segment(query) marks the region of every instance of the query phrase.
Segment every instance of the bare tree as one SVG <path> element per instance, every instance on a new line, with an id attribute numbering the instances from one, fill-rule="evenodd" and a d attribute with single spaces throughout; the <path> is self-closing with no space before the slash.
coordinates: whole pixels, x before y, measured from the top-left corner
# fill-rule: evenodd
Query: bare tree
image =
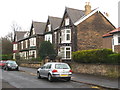
<path id="1" fill-rule="evenodd" d="M 22 29 L 18 24 L 14 21 L 11 26 L 13 31 L 18 31 Z"/>

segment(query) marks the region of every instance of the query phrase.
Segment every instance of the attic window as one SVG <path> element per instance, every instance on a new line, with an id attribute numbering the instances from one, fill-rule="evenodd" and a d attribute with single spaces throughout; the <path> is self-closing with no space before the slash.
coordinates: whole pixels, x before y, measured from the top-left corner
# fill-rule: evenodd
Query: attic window
<path id="1" fill-rule="evenodd" d="M 32 32 L 34 36 L 35 33 L 35 29 L 33 27 Z"/>
<path id="2" fill-rule="evenodd" d="M 69 23 L 69 18 L 66 18 L 65 21 L 65 26 L 69 25 L 70 21 Z"/>
<path id="3" fill-rule="evenodd" d="M 48 31 L 51 31 L 51 25 L 49 23 L 48 27 Z"/>

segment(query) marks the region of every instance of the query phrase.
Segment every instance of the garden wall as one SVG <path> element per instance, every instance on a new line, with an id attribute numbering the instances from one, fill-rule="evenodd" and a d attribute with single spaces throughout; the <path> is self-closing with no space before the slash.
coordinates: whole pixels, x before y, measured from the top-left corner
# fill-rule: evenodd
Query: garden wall
<path id="1" fill-rule="evenodd" d="M 70 65 L 74 73 L 78 73 L 87 74 L 97 75 L 111 77 L 116 78 L 120 76 L 120 71 L 119 73 L 118 68 L 120 68 L 120 66 L 118 65 L 112 65 L 98 64 L 83 64 L 75 63 L 71 63 Z"/>

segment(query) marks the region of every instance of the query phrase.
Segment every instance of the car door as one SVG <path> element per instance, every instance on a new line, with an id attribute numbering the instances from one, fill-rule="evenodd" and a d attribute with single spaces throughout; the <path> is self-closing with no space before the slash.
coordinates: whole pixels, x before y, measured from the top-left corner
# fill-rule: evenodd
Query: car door
<path id="1" fill-rule="evenodd" d="M 46 65 L 45 65 L 41 67 L 40 71 L 40 75 L 44 77 L 45 77 L 45 71 Z"/>
<path id="2" fill-rule="evenodd" d="M 48 77 L 48 74 L 51 69 L 52 64 L 47 64 L 46 68 L 45 69 L 45 76 Z"/>

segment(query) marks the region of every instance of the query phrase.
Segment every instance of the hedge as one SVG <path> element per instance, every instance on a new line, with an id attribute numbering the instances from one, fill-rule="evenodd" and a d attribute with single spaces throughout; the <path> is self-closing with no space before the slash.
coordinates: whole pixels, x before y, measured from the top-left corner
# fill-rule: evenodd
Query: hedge
<path id="1" fill-rule="evenodd" d="M 118 58 L 116 57 L 120 55 L 118 53 L 118 55 L 111 51 L 113 50 L 109 49 L 94 49 L 92 50 L 85 50 L 73 52 L 72 57 L 72 58 L 75 62 L 84 63 L 113 63 L 111 62 L 117 63 L 117 59 L 116 61 L 113 60 Z M 113 59 L 110 58 L 113 57 Z"/>
<path id="2" fill-rule="evenodd" d="M 106 61 L 106 63 L 115 64 L 120 64 L 120 53 L 114 53 L 116 54 L 112 54 L 108 55 L 108 57 Z"/>

